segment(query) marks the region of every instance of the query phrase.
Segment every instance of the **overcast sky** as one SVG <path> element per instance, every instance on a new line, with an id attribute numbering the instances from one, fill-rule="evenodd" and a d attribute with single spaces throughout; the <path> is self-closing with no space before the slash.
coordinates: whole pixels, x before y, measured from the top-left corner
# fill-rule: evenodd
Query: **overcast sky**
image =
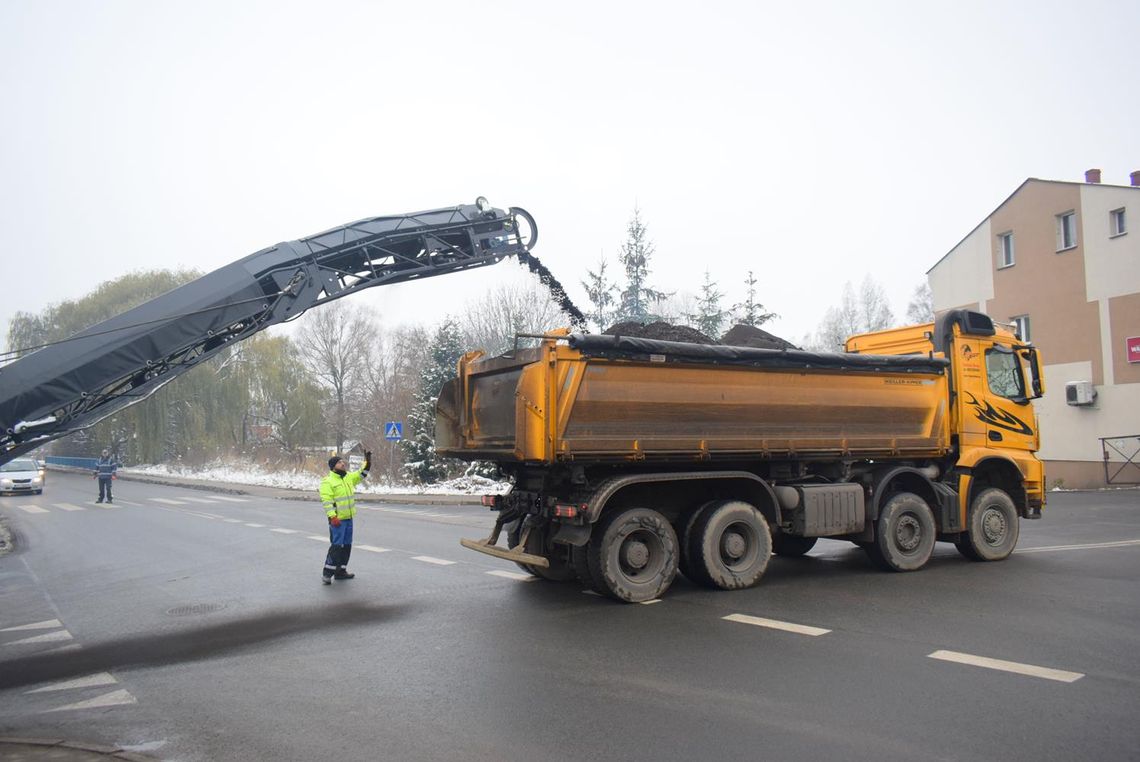
<path id="1" fill-rule="evenodd" d="M 84 295 L 98 283 L 141 268 L 216 268 L 268 245 L 365 217 L 468 203 L 485 194 L 497 207 L 522 206 L 534 213 L 542 232 L 536 253 L 586 306 L 579 282 L 603 254 L 613 266 L 635 203 L 657 247 L 651 283 L 665 290 L 695 290 L 707 267 L 732 302 L 743 298 L 742 277 L 751 268 L 760 280 L 759 300 L 782 316 L 767 327 L 795 341 L 814 328 L 844 287 L 870 273 L 885 286 L 898 316 L 929 268 L 1027 177 L 1080 181 L 1086 168 L 1102 168 L 1105 183 L 1128 184 L 1128 172 L 1140 168 L 1140 2 L 787 3 L 461 2 L 216 2 L 0 0 L 0 234 L 3 244 L 0 326 L 15 314 Z M 376 305 L 386 324 L 433 321 L 502 279 L 525 277 L 509 262 L 484 271 L 377 289 L 353 298 Z"/>

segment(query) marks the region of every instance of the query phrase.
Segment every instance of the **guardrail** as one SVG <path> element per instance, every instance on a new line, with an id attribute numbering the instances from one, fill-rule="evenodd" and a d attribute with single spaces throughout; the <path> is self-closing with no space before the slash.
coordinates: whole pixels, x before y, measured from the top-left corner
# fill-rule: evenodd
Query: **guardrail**
<path id="1" fill-rule="evenodd" d="M 1140 484 L 1140 434 L 1115 437 L 1100 438 L 1103 458 L 1106 484 Z M 1122 460 L 1110 460 L 1113 453 L 1117 454 Z"/>
<path id="2" fill-rule="evenodd" d="M 82 457 L 50 456 L 46 456 L 44 460 L 49 465 L 54 465 L 64 467 L 79 468 L 92 470 L 96 469 L 98 462 L 98 458 Z"/>

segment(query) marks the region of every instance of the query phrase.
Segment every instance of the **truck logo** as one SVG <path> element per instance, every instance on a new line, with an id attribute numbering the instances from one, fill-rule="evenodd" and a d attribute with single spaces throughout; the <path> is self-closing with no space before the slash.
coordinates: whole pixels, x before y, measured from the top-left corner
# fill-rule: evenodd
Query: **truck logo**
<path id="1" fill-rule="evenodd" d="M 992 426 L 1030 437 L 1034 432 L 1027 424 L 1017 417 L 1003 410 L 996 409 L 990 402 L 981 403 L 971 392 L 964 392 L 970 397 L 969 404 L 973 406 L 977 418 L 982 421 Z"/>
<path id="2" fill-rule="evenodd" d="M 967 344 L 964 344 L 962 348 L 962 354 L 965 361 L 970 361 L 974 359 L 975 354 L 971 347 Z"/>

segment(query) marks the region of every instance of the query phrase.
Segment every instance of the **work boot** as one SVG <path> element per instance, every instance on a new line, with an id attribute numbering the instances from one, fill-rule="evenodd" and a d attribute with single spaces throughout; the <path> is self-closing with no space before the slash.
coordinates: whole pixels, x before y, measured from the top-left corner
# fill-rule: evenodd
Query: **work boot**
<path id="1" fill-rule="evenodd" d="M 334 578 L 338 580 L 342 580 L 353 579 L 356 574 L 347 572 L 348 571 L 344 569 L 340 569 L 335 573 Z"/>
<path id="2" fill-rule="evenodd" d="M 97 499 L 95 502 L 98 504 L 100 504 L 104 502 L 102 499 Z"/>
<path id="3" fill-rule="evenodd" d="M 106 503 L 111 504 L 113 504 L 113 500 L 107 498 Z"/>
<path id="4" fill-rule="evenodd" d="M 333 578 L 329 576 L 322 575 L 322 583 L 325 585 L 331 585 L 332 583 Z"/>

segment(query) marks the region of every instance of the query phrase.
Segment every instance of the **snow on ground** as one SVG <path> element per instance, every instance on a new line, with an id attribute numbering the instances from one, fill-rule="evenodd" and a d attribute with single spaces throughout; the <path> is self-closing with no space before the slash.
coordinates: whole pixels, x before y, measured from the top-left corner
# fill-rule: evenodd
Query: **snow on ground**
<path id="1" fill-rule="evenodd" d="M 269 472 L 253 467 L 242 468 L 224 465 L 215 465 L 196 468 L 187 468 L 164 465 L 144 465 L 130 468 L 121 468 L 121 472 L 196 479 L 227 484 L 242 484 L 301 490 L 315 490 L 326 472 Z M 502 494 L 509 489 L 510 484 L 473 476 L 466 476 L 432 485 L 393 484 L 366 479 L 356 490 L 357 494 L 428 494 L 449 495 Z"/>

